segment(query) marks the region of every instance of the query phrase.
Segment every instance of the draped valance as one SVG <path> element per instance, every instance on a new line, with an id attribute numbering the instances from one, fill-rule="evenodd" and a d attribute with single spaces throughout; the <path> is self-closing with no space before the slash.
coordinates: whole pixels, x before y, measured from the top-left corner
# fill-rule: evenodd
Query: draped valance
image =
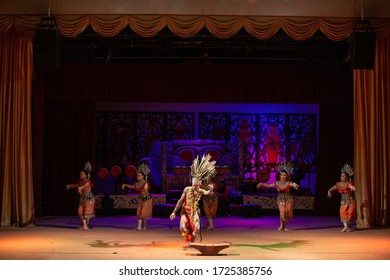
<path id="1" fill-rule="evenodd" d="M 225 16 L 187 15 L 106 15 L 56 15 L 55 19 L 62 36 L 67 37 L 75 37 L 82 33 L 86 28 L 90 27 L 100 35 L 106 37 L 111 37 L 117 35 L 124 29 L 128 27 L 141 37 L 152 37 L 159 33 L 162 29 L 167 28 L 178 37 L 187 38 L 192 37 L 202 29 L 205 28 L 217 38 L 225 39 L 233 36 L 243 28 L 255 38 L 262 39 L 270 38 L 280 30 L 282 30 L 295 40 L 306 40 L 319 30 L 331 40 L 338 41 L 346 39 L 354 28 L 356 18 L 323 18 L 301 17 L 275 17 L 253 16 Z M 28 36 L 33 37 L 37 28 L 41 21 L 41 16 L 0 16 L 0 34 L 5 32 L 13 26 L 18 31 Z M 378 40 L 388 35 L 390 28 L 390 18 L 375 18 L 370 21 L 377 35 Z"/>

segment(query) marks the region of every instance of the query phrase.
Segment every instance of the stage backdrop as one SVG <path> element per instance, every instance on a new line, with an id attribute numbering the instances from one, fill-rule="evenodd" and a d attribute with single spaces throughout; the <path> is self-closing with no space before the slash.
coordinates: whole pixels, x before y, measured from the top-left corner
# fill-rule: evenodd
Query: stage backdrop
<path id="1" fill-rule="evenodd" d="M 98 65 L 83 64 L 79 65 L 67 64 L 47 71 L 44 76 L 44 82 L 38 80 L 37 83 L 45 83 L 44 94 L 45 101 L 37 111 L 44 110 L 44 144 L 42 150 L 43 163 L 42 198 L 42 214 L 74 214 L 77 204 L 77 194 L 64 190 L 66 184 L 77 180 L 79 172 L 87 160 L 91 161 L 95 169 L 99 167 L 99 156 L 107 151 L 96 152 L 99 141 L 96 117 L 99 113 L 101 103 L 132 103 L 142 111 L 142 103 L 159 103 L 159 112 L 164 111 L 164 104 L 179 103 L 177 112 L 188 113 L 180 109 L 180 103 L 213 103 L 217 106 L 222 103 L 291 104 L 318 104 L 319 108 L 318 129 L 319 133 L 316 164 L 317 174 L 315 208 L 322 214 L 337 214 L 339 201 L 326 199 L 326 190 L 338 180 L 342 164 L 353 160 L 353 148 L 352 77 L 352 69 L 328 65 L 304 65 L 300 66 L 282 65 L 217 65 L 209 64 L 147 65 L 102 64 Z M 236 111 L 236 116 L 248 114 L 244 108 Z M 213 115 L 208 113 L 200 117 L 207 119 Z M 136 137 L 136 132 L 131 130 L 132 137 Z M 48 173 L 46 169 L 49 166 L 53 166 Z M 35 92 L 38 97 L 43 92 Z M 202 136 L 202 128 L 197 135 Z M 61 200 L 52 199 L 60 196 Z M 270 126 L 264 125 L 268 130 Z"/>

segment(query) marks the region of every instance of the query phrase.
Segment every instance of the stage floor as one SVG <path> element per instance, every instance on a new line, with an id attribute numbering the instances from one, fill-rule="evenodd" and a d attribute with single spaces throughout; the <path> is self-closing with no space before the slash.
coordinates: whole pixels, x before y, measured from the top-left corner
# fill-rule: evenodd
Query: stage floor
<path id="1" fill-rule="evenodd" d="M 197 259 L 206 260 L 210 259 L 247 260 L 390 260 L 390 228 L 372 229 L 341 233 L 342 225 L 337 217 L 296 216 L 288 225 L 290 230 L 286 232 L 280 232 L 276 230 L 279 224 L 278 215 L 255 218 L 247 218 L 235 217 L 217 218 L 215 222 L 216 229 L 212 231 L 202 231 L 202 243 L 209 244 L 227 242 L 231 246 L 221 251 L 220 255 L 208 256 L 202 255 L 195 249 L 186 247 L 184 240 L 179 231 L 179 216 L 172 221 L 166 218 L 152 218 L 148 220 L 148 229 L 144 231 L 136 231 L 132 229 L 136 226 L 136 216 L 121 216 L 99 217 L 92 221 L 91 230 L 79 230 L 80 222 L 77 217 L 53 217 L 37 218 L 36 225 L 21 228 L 15 227 L 0 227 L 0 259 L 6 260 L 176 260 Z M 203 224 L 206 219 L 202 218 Z"/>

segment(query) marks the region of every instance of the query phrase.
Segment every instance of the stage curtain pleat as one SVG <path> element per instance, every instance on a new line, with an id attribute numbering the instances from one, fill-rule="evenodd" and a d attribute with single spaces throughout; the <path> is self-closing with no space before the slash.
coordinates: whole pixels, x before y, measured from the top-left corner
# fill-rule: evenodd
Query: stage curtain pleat
<path id="1" fill-rule="evenodd" d="M 44 172 L 46 175 L 43 182 L 44 190 L 42 196 L 42 211 L 44 215 L 77 215 L 78 201 L 79 194 L 76 189 L 66 190 L 66 184 L 75 184 L 79 179 L 80 170 L 83 170 L 85 164 L 88 160 L 92 166 L 91 179 L 94 183 L 96 179 L 95 169 L 96 139 L 96 119 L 95 102 L 79 101 L 77 102 L 48 102 L 45 111 L 50 117 L 45 126 L 44 139 L 45 153 L 43 154 Z"/>
<path id="2" fill-rule="evenodd" d="M 214 64 L 158 64 L 153 66 L 142 64 L 96 64 L 92 66 L 87 64 L 67 64 L 48 74 L 50 83 L 56 83 L 56 76 L 64 76 L 63 81 L 70 81 L 63 84 L 58 83 L 54 92 L 49 94 L 48 99 L 69 100 L 76 100 L 83 99 L 98 102 L 201 102 L 244 103 L 310 103 L 341 104 L 352 103 L 352 73 L 344 68 L 337 68 L 330 66 L 309 66 L 277 65 L 266 66 L 256 65 L 238 65 L 230 66 Z M 302 76 L 304 76 L 306 81 L 302 86 Z M 350 84 L 343 82 L 348 80 Z M 346 93 L 340 94 L 341 90 Z"/>
<path id="3" fill-rule="evenodd" d="M 389 225 L 390 203 L 389 192 L 390 194 L 390 139 L 389 135 L 390 121 L 390 116 L 389 112 L 390 104 L 390 85 L 389 81 L 390 73 L 390 35 L 377 41 L 376 58 L 376 65 L 375 70 L 354 70 L 354 103 L 355 119 L 354 123 L 355 135 L 354 141 L 355 167 L 355 178 L 358 189 L 356 193 L 358 204 L 358 226 L 361 228 L 368 228 L 376 226 L 385 226 Z"/>
<path id="4" fill-rule="evenodd" d="M 33 213 L 31 208 L 28 212 L 22 202 L 31 199 L 32 186 L 31 161 L 29 150 L 31 146 L 31 128 L 26 116 L 30 117 L 30 102 L 26 95 L 30 95 L 31 67 L 31 40 L 40 21 L 40 16 L 6 16 L 0 16 L 2 84 L 1 93 L 1 161 L 2 224 L 14 223 L 21 225 L 31 222 L 31 215 L 20 215 L 20 213 Z M 354 70 L 354 101 L 355 115 L 354 136 L 355 142 L 354 161 L 358 191 L 359 217 L 358 223 L 360 227 L 389 225 L 389 204 L 388 200 L 389 184 L 387 175 L 389 158 L 388 114 L 385 108 L 389 108 L 389 73 L 388 68 L 390 19 L 372 19 L 373 28 L 377 33 L 377 53 L 375 70 Z M 166 27 L 179 37 L 191 37 L 205 27 L 218 38 L 228 38 L 236 34 L 239 30 L 244 29 L 256 38 L 265 39 L 282 30 L 296 40 L 306 40 L 316 32 L 321 31 L 329 38 L 336 41 L 346 39 L 352 30 L 356 19 L 352 18 L 268 17 L 245 16 L 147 15 L 117 15 L 113 16 L 93 15 L 56 15 L 56 20 L 62 35 L 66 37 L 74 37 L 80 34 L 89 26 L 102 36 L 113 36 L 128 26 L 140 36 L 151 37 Z M 11 57 L 18 61 L 19 65 L 6 63 Z M 20 146 L 20 135 L 24 136 L 24 148 Z M 12 106 L 17 106 L 18 112 L 11 111 Z M 11 149 L 12 145 L 18 146 L 18 151 Z M 14 45 L 15 37 L 19 38 L 18 44 Z M 15 219 L 19 215 L 24 219 Z M 10 33 L 5 33 L 13 29 Z"/>
<path id="5" fill-rule="evenodd" d="M 1 199 L 0 203 L 1 211 L 1 226 L 7 226 L 11 225 L 22 226 L 27 225 L 34 222 L 34 211 L 32 161 L 32 142 L 31 119 L 31 90 L 33 58 L 32 39 L 24 34 L 17 31 L 13 28 L 9 28 L 6 32 L 0 35 L 0 118 L 1 122 L 0 139 L 0 187 Z"/>
<path id="6" fill-rule="evenodd" d="M 353 106 L 352 102 L 348 104 L 321 104 L 320 107 L 318 133 L 319 137 L 318 141 L 317 164 L 317 172 L 315 198 L 315 205 L 313 213 L 320 216 L 335 216 L 339 215 L 339 208 L 340 202 L 338 194 L 334 194 L 334 198 L 327 198 L 327 190 L 335 184 L 340 179 L 340 170 L 344 163 L 352 164 L 353 154 L 353 127 L 351 124 L 353 120 Z"/>

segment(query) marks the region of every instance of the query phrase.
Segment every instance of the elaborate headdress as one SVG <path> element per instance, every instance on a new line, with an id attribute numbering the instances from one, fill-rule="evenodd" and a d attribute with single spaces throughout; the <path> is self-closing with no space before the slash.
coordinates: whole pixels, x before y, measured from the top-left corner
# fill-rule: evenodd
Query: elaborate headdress
<path id="1" fill-rule="evenodd" d="M 92 167 L 89 161 L 84 165 L 83 171 L 86 173 L 87 177 L 87 179 L 90 179 L 90 174 L 92 170 Z"/>
<path id="2" fill-rule="evenodd" d="M 354 172 L 353 168 L 347 163 L 341 168 L 341 173 L 345 173 L 348 174 L 350 178 L 353 176 Z"/>
<path id="3" fill-rule="evenodd" d="M 137 172 L 142 173 L 145 177 L 146 181 L 147 180 L 147 176 L 150 172 L 149 166 L 147 164 L 143 163 L 138 167 Z"/>
<path id="4" fill-rule="evenodd" d="M 294 166 L 292 162 L 287 162 L 289 163 L 279 163 L 276 167 L 276 171 L 277 169 L 278 173 L 281 173 L 283 171 L 285 171 L 288 175 L 292 174 L 293 170 L 294 170 Z"/>
<path id="5" fill-rule="evenodd" d="M 215 175 L 216 172 L 215 167 L 216 161 L 209 161 L 211 160 L 211 156 L 212 155 L 208 154 L 207 155 L 203 155 L 199 163 L 199 156 L 197 155 L 195 159 L 193 161 L 191 168 L 191 175 L 192 179 L 195 179 L 200 181 L 207 180 Z"/>

